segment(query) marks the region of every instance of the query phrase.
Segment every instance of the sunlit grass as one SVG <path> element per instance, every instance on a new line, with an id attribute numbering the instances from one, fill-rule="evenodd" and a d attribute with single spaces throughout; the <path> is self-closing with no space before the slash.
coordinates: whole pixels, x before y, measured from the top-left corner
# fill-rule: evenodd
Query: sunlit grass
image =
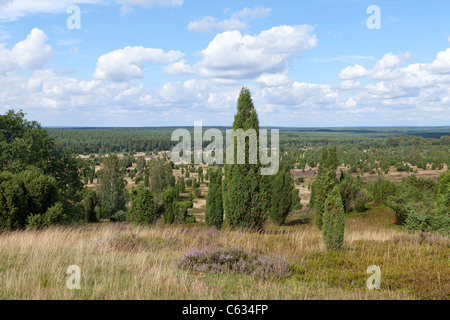
<path id="1" fill-rule="evenodd" d="M 107 223 L 67 228 L 52 228 L 41 231 L 21 231 L 0 233 L 0 299 L 7 299 L 450 299 L 449 239 L 434 238 L 426 242 L 423 237 L 406 233 L 402 227 L 393 224 L 393 213 L 386 208 L 372 208 L 361 214 L 348 214 L 344 247 L 340 252 L 326 252 L 321 232 L 316 230 L 310 217 L 303 212 L 290 216 L 286 226 L 278 227 L 268 222 L 264 234 L 229 229 L 226 225 L 222 231 L 205 227 L 203 223 L 168 226 L 158 224 L 152 227 Z M 187 251 L 207 246 L 256 250 L 265 254 L 275 254 L 291 262 L 294 275 L 281 281 L 257 279 L 250 276 L 237 274 L 197 274 L 177 268 L 177 264 Z M 382 270 L 381 290 L 367 290 L 366 281 L 369 276 L 365 271 L 369 265 L 378 265 Z M 81 269 L 81 290 L 69 290 L 66 286 L 66 270 L 69 265 L 78 265 Z"/>

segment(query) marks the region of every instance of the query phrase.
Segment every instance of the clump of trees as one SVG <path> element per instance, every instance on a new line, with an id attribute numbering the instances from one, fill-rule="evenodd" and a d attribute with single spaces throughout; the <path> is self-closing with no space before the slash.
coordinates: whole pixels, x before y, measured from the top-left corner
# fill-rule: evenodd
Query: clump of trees
<path id="1" fill-rule="evenodd" d="M 24 112 L 11 110 L 0 116 L 0 229 L 35 228 L 45 227 L 54 224 L 81 222 L 84 218 L 82 204 L 82 188 L 81 173 L 83 165 L 70 150 L 64 151 L 59 150 L 46 131 L 35 121 L 26 121 Z"/>

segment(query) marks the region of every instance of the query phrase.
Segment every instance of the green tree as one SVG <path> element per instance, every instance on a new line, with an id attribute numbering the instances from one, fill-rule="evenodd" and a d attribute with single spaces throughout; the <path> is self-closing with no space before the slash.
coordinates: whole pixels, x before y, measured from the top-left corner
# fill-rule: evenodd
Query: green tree
<path id="1" fill-rule="evenodd" d="M 178 218 L 179 212 L 179 208 L 175 191 L 173 187 L 168 187 L 164 192 L 162 195 L 163 200 L 163 204 L 164 210 L 163 215 L 164 223 L 167 224 L 173 224 L 176 220 Z"/>
<path id="2" fill-rule="evenodd" d="M 234 164 L 227 164 L 225 168 L 224 191 L 225 217 L 230 226 L 249 228 L 258 230 L 262 228 L 270 210 L 270 198 L 271 194 L 270 185 L 270 176 L 262 176 L 260 170 L 262 166 L 258 158 L 257 164 L 249 164 L 250 148 L 254 148 L 259 151 L 259 123 L 257 114 L 253 104 L 250 92 L 247 88 L 243 87 L 240 93 L 237 104 L 237 113 L 234 118 L 233 129 L 236 130 L 241 129 L 245 132 L 251 129 L 255 130 L 257 142 L 257 146 L 252 146 L 246 139 L 245 144 L 245 164 L 237 164 L 237 142 L 233 141 L 235 155 Z"/>
<path id="3" fill-rule="evenodd" d="M 335 186 L 328 197 L 325 202 L 324 208 L 323 221 L 323 233 L 327 249 L 330 250 L 339 250 L 342 246 L 344 240 L 345 226 L 345 215 L 341 197 L 340 194 L 339 186 Z"/>
<path id="4" fill-rule="evenodd" d="M 96 193 L 95 190 L 91 189 L 85 189 L 84 196 L 84 202 L 85 222 L 87 223 L 98 222 L 97 216 L 96 213 L 96 208 L 98 204 L 98 198 Z"/>
<path id="5" fill-rule="evenodd" d="M 150 180 L 150 188 L 155 195 L 158 196 L 166 189 L 169 187 L 174 187 L 175 183 L 175 178 L 173 175 L 172 167 L 170 163 L 165 162 L 160 158 L 154 159 L 150 162 L 149 174 Z"/>
<path id="6" fill-rule="evenodd" d="M 124 174 L 119 158 L 115 155 L 111 155 L 105 159 L 103 163 L 103 167 L 100 172 L 100 177 L 99 196 L 105 216 L 109 218 L 113 216 L 117 211 L 121 210 L 125 211 L 126 197 Z"/>
<path id="7" fill-rule="evenodd" d="M 311 191 L 310 206 L 314 213 L 316 226 L 320 229 L 322 229 L 324 208 L 325 203 L 330 193 L 337 184 L 336 171 L 338 164 L 337 156 L 335 147 L 328 148 L 322 148 L 320 163 L 317 176 L 311 187 Z"/>
<path id="8" fill-rule="evenodd" d="M 131 206 L 128 215 L 127 219 L 130 221 L 141 224 L 147 224 L 149 225 L 154 223 L 156 218 L 157 210 L 153 195 L 150 190 L 140 186 L 136 188 L 133 187 L 130 195 L 131 197 Z"/>
<path id="9" fill-rule="evenodd" d="M 216 170 L 208 170 L 210 180 L 209 185 L 208 193 L 206 199 L 206 203 L 205 224 L 208 226 L 215 226 L 219 231 L 222 227 L 224 210 L 223 209 L 222 184 L 222 172 L 221 168 Z"/>
<path id="10" fill-rule="evenodd" d="M 295 190 L 294 181 L 290 172 L 290 169 L 288 164 L 284 162 L 280 162 L 280 168 L 277 174 L 274 176 L 272 186 L 272 196 L 270 216 L 272 220 L 276 224 L 280 226 L 284 224 L 286 219 L 294 204 L 293 191 Z M 297 192 L 297 200 L 298 198 L 298 190 Z"/>

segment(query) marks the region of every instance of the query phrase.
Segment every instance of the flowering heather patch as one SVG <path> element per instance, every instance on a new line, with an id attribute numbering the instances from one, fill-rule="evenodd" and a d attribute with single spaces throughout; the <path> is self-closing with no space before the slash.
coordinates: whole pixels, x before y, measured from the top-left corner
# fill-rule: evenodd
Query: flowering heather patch
<path id="1" fill-rule="evenodd" d="M 230 273 L 251 275 L 256 278 L 269 279 L 283 279 L 291 276 L 292 272 L 290 263 L 282 259 L 270 256 L 265 256 L 255 252 L 250 252 L 240 249 L 228 249 L 213 247 L 204 247 L 206 248 L 192 250 L 186 254 L 178 264 L 179 268 L 195 272 L 215 274 L 221 274 Z"/>

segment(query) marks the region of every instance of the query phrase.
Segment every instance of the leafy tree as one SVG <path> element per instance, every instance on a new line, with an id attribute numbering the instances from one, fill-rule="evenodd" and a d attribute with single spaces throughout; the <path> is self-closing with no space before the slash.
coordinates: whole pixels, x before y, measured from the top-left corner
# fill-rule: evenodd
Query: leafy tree
<path id="1" fill-rule="evenodd" d="M 209 170 L 209 176 L 210 180 L 208 193 L 206 199 L 206 203 L 205 224 L 208 226 L 215 226 L 219 231 L 222 227 L 224 210 L 223 209 L 222 184 L 222 172 L 221 168 L 216 170 Z"/>
<path id="2" fill-rule="evenodd" d="M 150 162 L 149 174 L 150 178 L 150 188 L 155 195 L 160 195 L 163 191 L 169 187 L 174 187 L 175 183 L 175 178 L 173 175 L 172 167 L 170 163 L 166 163 L 160 158 L 154 159 Z"/>
<path id="3" fill-rule="evenodd" d="M 272 196 L 270 216 L 273 221 L 280 226 L 284 224 L 287 216 L 291 210 L 294 204 L 293 191 L 296 191 L 293 178 L 292 178 L 288 164 L 284 162 L 281 162 L 280 167 L 278 173 L 274 176 L 272 184 Z M 297 203 L 298 201 L 298 190 L 297 192 Z"/>
<path id="4" fill-rule="evenodd" d="M 147 224 L 149 225 L 155 222 L 157 210 L 153 195 L 150 190 L 140 186 L 136 188 L 132 188 L 131 195 L 131 206 L 129 211 L 127 219 L 130 221 L 142 224 Z"/>
<path id="5" fill-rule="evenodd" d="M 235 156 L 235 163 L 226 165 L 225 169 L 224 190 L 224 199 L 226 219 L 230 226 L 235 227 L 244 227 L 258 230 L 262 228 L 270 210 L 270 198 L 271 194 L 270 185 L 270 176 L 262 176 L 260 170 L 262 166 L 259 159 L 256 164 L 249 164 L 250 148 L 254 148 L 259 149 L 259 123 L 257 114 L 249 90 L 243 86 L 238 99 L 237 110 L 233 125 L 234 130 L 242 129 L 244 132 L 250 129 L 255 130 L 257 137 L 257 146 L 251 146 L 247 140 L 245 142 L 245 164 L 237 164 L 237 142 L 233 141 Z"/>
<path id="6" fill-rule="evenodd" d="M 320 229 L 322 229 L 324 209 L 324 206 L 329 194 L 337 184 L 336 171 L 338 164 L 337 156 L 335 147 L 322 148 L 321 158 L 317 176 L 311 187 L 310 207 L 312 208 L 314 213 L 316 226 Z"/>
<path id="7" fill-rule="evenodd" d="M 111 155 L 104 160 L 102 170 L 100 171 L 100 175 L 99 198 L 105 215 L 109 218 L 113 216 L 117 211 L 121 210 L 125 211 L 126 197 L 124 174 L 119 158 L 115 155 Z"/>
<path id="8" fill-rule="evenodd" d="M 204 168 L 200 167 L 198 169 L 198 179 L 199 183 L 203 183 L 204 182 L 203 169 Z"/>
<path id="9" fill-rule="evenodd" d="M 325 201 L 323 219 L 323 233 L 327 249 L 330 250 L 339 250 L 342 246 L 344 240 L 345 226 L 345 215 L 341 197 L 340 194 L 339 186 L 336 185 L 331 192 L 329 196 Z"/>
<path id="10" fill-rule="evenodd" d="M 16 112 L 10 110 L 4 115 L 0 115 L 0 170 L 15 173 L 19 173 L 33 167 L 39 170 L 45 175 L 52 176 L 56 181 L 58 192 L 58 196 L 64 204 L 66 211 L 70 211 L 81 199 L 81 193 L 83 186 L 81 169 L 83 165 L 83 160 L 77 158 L 71 149 L 62 150 L 56 146 L 53 140 L 45 130 L 35 121 L 28 121 L 24 119 L 25 115 L 22 111 Z"/>

